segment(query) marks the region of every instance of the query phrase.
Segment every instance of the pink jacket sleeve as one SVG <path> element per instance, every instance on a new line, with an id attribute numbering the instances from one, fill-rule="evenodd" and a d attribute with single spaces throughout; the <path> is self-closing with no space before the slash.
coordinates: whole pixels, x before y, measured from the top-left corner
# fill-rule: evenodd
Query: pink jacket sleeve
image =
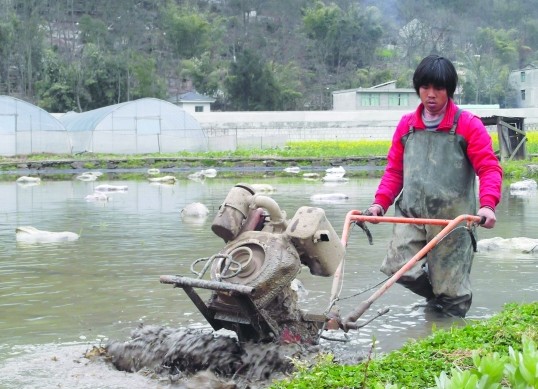
<path id="1" fill-rule="evenodd" d="M 467 155 L 479 179 L 479 201 L 480 207 L 488 206 L 494 210 L 500 201 L 502 190 L 502 182 L 503 172 L 497 157 L 493 150 L 491 137 L 479 118 L 468 112 L 464 112 L 460 118 L 461 124 L 461 135 L 467 140 Z M 460 133 L 459 127 L 458 125 L 458 133 Z"/>

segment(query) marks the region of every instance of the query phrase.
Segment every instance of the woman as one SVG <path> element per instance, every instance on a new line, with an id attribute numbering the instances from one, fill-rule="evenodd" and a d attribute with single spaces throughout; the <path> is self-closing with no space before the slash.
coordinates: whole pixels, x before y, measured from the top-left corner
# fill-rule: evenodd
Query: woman
<path id="1" fill-rule="evenodd" d="M 366 211 L 373 216 L 382 216 L 395 201 L 395 215 L 405 217 L 452 219 L 461 214 L 476 214 L 484 218 L 483 228 L 493 228 L 496 222 L 495 209 L 501 198 L 502 169 L 492 147 L 491 138 L 479 118 L 468 112 L 460 110 L 453 100 L 458 78 L 455 68 L 448 59 L 435 55 L 430 55 L 421 61 L 413 76 L 413 84 L 421 102 L 415 111 L 402 117 L 396 129 L 388 155 L 387 167 L 376 192 L 374 202 Z M 471 235 L 462 229 L 452 232 L 398 281 L 401 285 L 426 298 L 428 307 L 448 315 L 464 317 L 472 303 L 472 292 L 469 278 L 474 254 Z M 387 275 L 394 274 L 443 228 L 442 227 L 405 224 L 395 224 L 391 243 L 381 269 Z M 477 212 L 475 176 L 479 178 L 479 208 Z"/>

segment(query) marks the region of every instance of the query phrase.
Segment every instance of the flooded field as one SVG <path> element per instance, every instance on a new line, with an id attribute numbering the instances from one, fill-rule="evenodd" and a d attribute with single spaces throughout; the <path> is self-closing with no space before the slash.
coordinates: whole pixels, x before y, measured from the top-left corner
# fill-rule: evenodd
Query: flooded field
<path id="1" fill-rule="evenodd" d="M 0 220 L 0 310 L 0 388 L 69 388 L 125 388 L 170 387 L 170 381 L 149 375 L 122 372 L 85 352 L 111 341 L 125 341 L 139 325 L 210 330 L 206 321 L 182 290 L 159 283 L 159 275 L 191 275 L 190 266 L 197 259 L 211 256 L 223 248 L 225 242 L 213 234 L 210 227 L 218 208 L 232 187 L 239 182 L 262 183 L 273 187 L 275 191 L 269 194 L 291 218 L 299 207 L 306 205 L 322 207 L 337 233 L 341 233 L 345 215 L 351 209 L 366 209 L 371 201 L 379 179 L 353 179 L 344 183 L 327 183 L 306 180 L 290 174 L 290 178 L 264 178 L 256 181 L 214 178 L 200 182 L 181 180 L 171 185 L 141 181 L 111 181 L 101 177 L 95 181 L 70 180 L 20 184 L 13 182 L 0 182 L 1 207 Z M 384 352 L 400 347 L 407 339 L 428 336 L 432 326 L 449 326 L 452 322 L 429 318 L 417 305 L 421 300 L 396 284 L 366 312 L 365 319 L 381 308 L 388 307 L 389 312 L 358 331 L 349 332 L 347 342 L 321 341 L 321 349 L 333 352 L 343 362 L 353 362 L 369 351 L 375 338 L 374 352 Z M 502 309 L 504 303 L 535 301 L 538 294 L 538 254 L 499 250 L 476 253 L 472 274 L 474 300 L 467 318 L 486 318 Z M 345 315 L 375 290 L 362 292 L 386 279 L 379 269 L 392 230 L 389 224 L 370 225 L 374 244 L 369 245 L 365 234 L 358 228 L 352 229 L 346 255 L 346 268 L 339 309 Z M 506 191 L 498 213 L 497 227 L 493 230 L 479 229 L 479 239 L 525 237 L 538 239 L 538 200 L 535 193 L 515 196 Z M 332 279 L 312 276 L 306 268 L 298 275 L 306 291 L 302 296 L 301 305 L 308 311 L 321 313 L 328 306 Z M 46 231 L 75 233 L 80 236 L 77 240 L 43 244 L 17 241 L 15 231 L 24 226 Z M 193 201 L 205 204 L 210 212 L 207 218 L 181 219 L 180 211 Z M 98 185 L 122 186 L 127 190 L 107 193 L 107 201 L 89 197 Z M 313 194 L 345 193 L 347 199 L 312 201 Z M 330 337 L 343 338 L 343 333 L 336 331 Z"/>

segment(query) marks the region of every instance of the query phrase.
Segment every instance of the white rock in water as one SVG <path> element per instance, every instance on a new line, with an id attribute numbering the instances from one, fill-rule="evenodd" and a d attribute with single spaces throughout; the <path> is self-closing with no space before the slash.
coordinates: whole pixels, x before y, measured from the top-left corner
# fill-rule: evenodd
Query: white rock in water
<path id="1" fill-rule="evenodd" d="M 16 182 L 21 183 L 40 183 L 41 181 L 42 180 L 38 177 L 22 176 L 16 180 Z"/>
<path id="2" fill-rule="evenodd" d="M 79 179 L 77 180 L 86 181 L 95 181 L 100 176 L 91 172 L 85 172 L 75 178 Z"/>
<path id="3" fill-rule="evenodd" d="M 120 186 L 114 185 L 104 184 L 96 187 L 94 190 L 98 192 L 124 192 L 128 190 L 128 186 Z"/>
<path id="4" fill-rule="evenodd" d="M 108 201 L 109 199 L 109 197 L 103 192 L 93 192 L 95 193 L 86 196 L 85 199 L 85 200 L 90 202 L 93 201 Z"/>
<path id="5" fill-rule="evenodd" d="M 350 199 L 348 198 L 350 197 L 343 193 L 328 193 L 326 194 L 315 194 L 310 197 L 311 202 L 312 201 L 330 201 L 343 200 Z"/>
<path id="6" fill-rule="evenodd" d="M 346 173 L 345 169 L 341 166 L 337 167 L 334 167 L 326 169 L 326 173 L 330 174 L 334 174 L 343 175 Z"/>
<path id="7" fill-rule="evenodd" d="M 198 202 L 193 203 L 189 204 L 181 210 L 181 216 L 184 217 L 188 217 L 192 218 L 195 217 L 200 218 L 204 218 L 208 216 L 209 212 L 208 208 L 203 204 Z"/>
<path id="8" fill-rule="evenodd" d="M 45 243 L 62 242 L 73 241 L 78 240 L 80 236 L 76 233 L 64 231 L 65 232 L 53 232 L 41 230 L 31 226 L 23 226 L 16 228 L 16 239 L 18 242 L 31 243 Z"/>
<path id="9" fill-rule="evenodd" d="M 521 181 L 520 181 L 510 184 L 510 190 L 535 190 L 538 188 L 538 184 L 535 180 L 531 179 L 526 179 Z"/>
<path id="10" fill-rule="evenodd" d="M 256 193 L 271 193 L 275 191 L 275 190 L 273 186 L 269 184 L 251 184 L 250 187 L 255 190 Z"/>
<path id="11" fill-rule="evenodd" d="M 160 174 L 160 169 L 156 168 L 151 168 L 147 170 L 147 174 L 151 175 L 155 175 Z"/>
<path id="12" fill-rule="evenodd" d="M 206 177 L 207 176 L 203 175 L 200 171 L 198 172 L 192 173 L 187 176 L 187 178 L 193 181 L 203 183 Z"/>
<path id="13" fill-rule="evenodd" d="M 538 239 L 534 239 L 525 237 L 521 237 L 509 238 L 505 239 L 500 237 L 496 237 L 488 239 L 483 239 L 478 241 L 477 246 L 478 251 L 482 252 L 489 251 L 516 251 L 524 253 L 534 253 L 538 254 Z"/>
<path id="14" fill-rule="evenodd" d="M 301 171 L 300 167 L 296 166 L 292 167 L 288 167 L 284 169 L 285 172 L 290 173 L 296 174 L 300 172 Z"/>
<path id="15" fill-rule="evenodd" d="M 349 181 L 349 179 L 339 174 L 328 174 L 322 178 L 322 181 L 327 182 L 345 182 Z"/>
<path id="16" fill-rule="evenodd" d="M 151 182 L 158 183 L 166 183 L 173 184 L 177 182 L 177 178 L 173 176 L 167 175 L 169 176 L 157 177 L 149 178 L 147 179 Z"/>
<path id="17" fill-rule="evenodd" d="M 209 169 L 201 170 L 200 173 L 201 174 L 206 177 L 209 178 L 213 178 L 217 176 L 217 170 L 212 168 Z"/>

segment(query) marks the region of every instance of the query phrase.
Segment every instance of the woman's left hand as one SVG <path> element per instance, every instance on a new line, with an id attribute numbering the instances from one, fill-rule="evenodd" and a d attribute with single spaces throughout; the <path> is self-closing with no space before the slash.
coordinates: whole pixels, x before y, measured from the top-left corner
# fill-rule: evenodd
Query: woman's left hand
<path id="1" fill-rule="evenodd" d="M 484 223 L 480 224 L 482 227 L 490 229 L 494 227 L 496 222 L 496 216 L 494 211 L 488 207 L 483 207 L 478 210 L 477 215 L 478 216 L 485 218 L 485 219 Z"/>

